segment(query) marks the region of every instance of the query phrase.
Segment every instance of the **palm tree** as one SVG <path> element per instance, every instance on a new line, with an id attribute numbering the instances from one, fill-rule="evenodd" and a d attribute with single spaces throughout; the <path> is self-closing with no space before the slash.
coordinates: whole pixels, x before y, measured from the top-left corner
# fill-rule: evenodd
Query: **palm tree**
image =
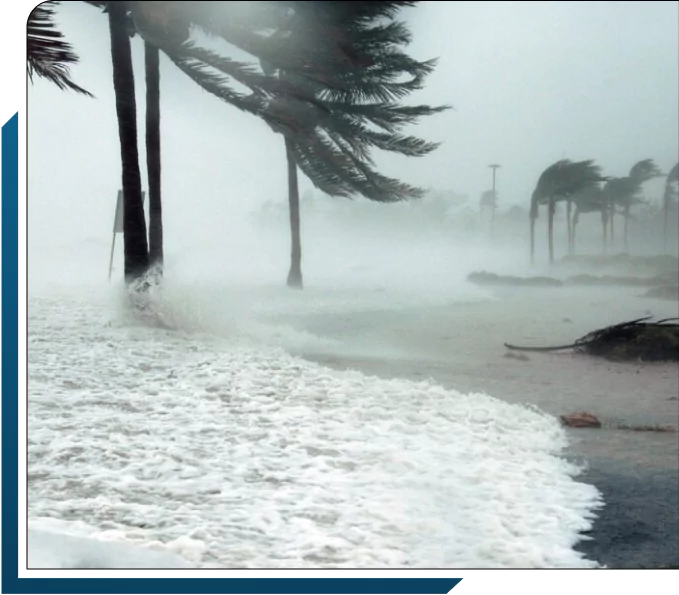
<path id="1" fill-rule="evenodd" d="M 553 222 L 557 200 L 566 200 L 603 180 L 599 166 L 595 165 L 593 160 L 574 162 L 567 160 L 560 160 L 545 169 L 539 178 L 531 199 L 531 261 L 534 261 L 534 227 L 538 214 L 539 204 L 548 204 L 548 233 L 549 261 L 551 265 L 554 261 L 553 230 Z"/>
<path id="2" fill-rule="evenodd" d="M 664 251 L 667 252 L 668 221 L 669 219 L 670 206 L 677 196 L 677 191 L 672 185 L 679 183 L 679 163 L 676 163 L 669 173 L 666 178 L 663 196 L 663 235 Z"/>
<path id="3" fill-rule="evenodd" d="M 289 287 L 302 289 L 303 285 L 303 279 L 301 267 L 301 244 L 300 221 L 299 188 L 298 183 L 297 166 L 294 160 L 292 141 L 285 137 L 285 142 L 288 178 L 288 191 L 289 213 L 291 232 L 291 264 L 287 279 L 287 284 Z"/>
<path id="4" fill-rule="evenodd" d="M 144 39 L 146 91 L 146 151 L 149 197 L 149 265 L 157 274 L 162 275 L 164 260 L 161 179 L 160 81 L 160 53 L 159 46 L 180 46 L 188 40 L 190 32 L 190 22 L 177 3 L 141 2 L 130 2 L 130 13 L 135 29 Z"/>
<path id="5" fill-rule="evenodd" d="M 125 280 L 129 284 L 141 278 L 149 268 L 149 258 L 145 217 L 144 213 L 137 141 L 136 101 L 129 29 L 129 19 L 126 7 L 124 2 L 110 2 L 107 7 L 111 44 L 111 51 L 113 70 L 113 79 L 121 152 L 123 200 L 124 269 Z"/>
<path id="6" fill-rule="evenodd" d="M 640 194 L 644 183 L 654 178 L 661 176 L 662 174 L 652 159 L 645 159 L 636 163 L 630 170 L 628 176 L 610 179 L 604 187 L 604 192 L 609 206 L 612 226 L 615 213 L 619 209 L 624 219 L 624 228 L 623 233 L 625 250 L 629 252 L 628 239 L 628 230 L 632 207 L 644 201 Z"/>
<path id="7" fill-rule="evenodd" d="M 246 66 L 221 59 L 215 54 L 188 44 L 189 22 L 182 6 L 170 6 L 166 3 L 144 2 L 86 2 L 108 12 L 111 26 L 112 54 L 114 58 L 114 88 L 116 92 L 123 172 L 125 259 L 125 277 L 128 283 L 142 276 L 152 265 L 161 274 L 163 261 L 163 240 L 161 182 L 159 62 L 159 47 L 186 73 L 200 80 L 209 66 L 228 73 L 236 79 L 257 88 L 257 85 L 272 87 L 275 82 L 274 78 L 251 76 Z M 146 147 L 149 191 L 149 236 L 147 245 L 139 169 L 136 124 L 136 105 L 134 97 L 134 78 L 131 61 L 127 64 L 130 53 L 129 36 L 139 33 L 144 38 L 147 94 L 146 127 Z M 258 115 L 263 115 L 263 110 L 258 103 L 228 92 L 220 79 L 214 76 L 202 77 L 202 83 L 206 81 L 211 91 L 219 93 L 222 98 Z"/>
<path id="8" fill-rule="evenodd" d="M 269 39 L 291 40 L 289 53 L 292 57 L 305 56 L 295 44 L 297 31 L 308 31 L 309 23 L 329 31 L 330 46 L 311 64 L 306 56 L 307 68 L 295 72 L 260 58 L 263 73 L 277 75 L 279 82 L 295 94 L 280 95 L 263 88 L 258 97 L 272 120 L 269 125 L 284 136 L 288 166 L 288 192 L 291 232 L 291 262 L 288 280 L 289 287 L 302 288 L 300 216 L 297 168 L 301 169 L 317 188 L 332 196 L 359 194 L 373 201 L 388 202 L 422 196 L 422 190 L 381 175 L 374 170 L 369 150 L 373 147 L 410 156 L 423 156 L 439 145 L 399 134 L 401 127 L 424 116 L 446 109 L 424 106 L 400 107 L 397 100 L 423 85 L 424 78 L 433 70 L 435 61 L 418 62 L 404 54 L 400 47 L 410 42 L 410 33 L 404 24 L 392 20 L 399 8 L 417 2 L 324 2 L 320 3 L 295 3 L 295 10 L 289 13 Z M 369 123 L 382 127 L 384 133 L 367 127 Z M 302 45 L 310 38 L 307 33 L 299 39 Z"/>
<path id="9" fill-rule="evenodd" d="M 163 235 L 162 212 L 161 183 L 161 151 L 160 118 L 160 74 L 159 61 L 160 57 L 158 48 L 148 41 L 144 43 L 145 57 L 146 97 L 146 153 L 149 199 L 149 265 L 156 268 L 157 272 L 162 275 L 163 265 Z"/>
<path id="10" fill-rule="evenodd" d="M 398 22 L 366 27 L 377 19 L 391 18 L 402 6 L 412 6 L 417 2 L 252 2 L 244 12 L 236 2 L 86 2 L 109 11 L 123 169 L 123 185 L 125 197 L 126 277 L 129 281 L 141 275 L 151 262 L 162 260 L 162 225 L 150 224 L 153 256 L 149 256 L 140 190 L 134 95 L 128 38 L 122 34 L 138 32 L 144 40 L 164 53 L 171 61 L 200 86 L 231 105 L 264 119 L 273 130 L 287 137 L 286 152 L 317 187 L 329 194 L 347 196 L 357 192 L 373 200 L 399 200 L 420 195 L 420 190 L 374 172 L 367 150 L 371 146 L 412 155 L 425 154 L 437 145 L 397 134 L 402 126 L 424 115 L 445 109 L 423 106 L 401 107 L 389 100 L 421 87 L 423 76 L 433 68 L 435 62 L 419 63 L 394 49 L 395 44 L 410 41 L 406 27 Z M 150 199 L 152 216 L 160 222 L 160 175 L 159 130 L 151 132 L 159 121 L 153 80 L 157 80 L 153 49 L 148 49 L 148 82 L 147 139 L 149 143 L 149 186 L 155 197 Z M 192 23 L 244 50 L 269 66 L 259 71 L 252 65 L 235 61 L 196 45 L 187 38 Z M 231 81 L 239 82 L 253 91 L 249 96 L 231 89 Z M 406 83 L 389 78 L 397 71 L 413 75 Z M 379 63 L 365 57 L 382 43 Z M 375 66 L 369 78 L 358 67 Z M 385 65 L 390 59 L 399 66 L 390 72 Z M 380 101 L 361 103 L 367 96 Z M 369 129 L 368 124 L 382 128 L 382 132 Z M 270 34 L 272 29 L 284 32 L 280 35 Z M 284 78 L 270 73 L 285 72 Z"/>

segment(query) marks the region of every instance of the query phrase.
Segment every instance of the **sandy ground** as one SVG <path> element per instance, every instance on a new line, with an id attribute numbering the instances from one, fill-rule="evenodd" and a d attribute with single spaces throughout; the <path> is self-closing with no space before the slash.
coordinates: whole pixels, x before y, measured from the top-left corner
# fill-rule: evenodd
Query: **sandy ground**
<path id="1" fill-rule="evenodd" d="M 570 456 L 589 465 L 582 480 L 594 483 L 604 494 L 607 503 L 592 534 L 593 540 L 582 545 L 584 551 L 611 567 L 644 567 L 679 563 L 679 445 L 677 432 L 638 432 L 616 429 L 616 424 L 677 426 L 679 415 L 679 367 L 675 364 L 614 363 L 568 352 L 529 354 L 528 361 L 508 357 L 503 343 L 546 345 L 569 343 L 596 328 L 646 315 L 662 318 L 679 315 L 678 303 L 640 297 L 645 290 L 622 288 L 567 288 L 551 289 L 515 288 L 496 291 L 484 302 L 453 303 L 426 307 L 390 307 L 387 295 L 383 307 L 369 311 L 357 309 L 340 315 L 320 314 L 291 317 L 285 321 L 298 328 L 336 341 L 336 347 L 300 355 L 336 369 L 350 368 L 378 376 L 416 379 L 431 378 L 441 385 L 463 391 L 481 391 L 513 403 L 533 404 L 554 415 L 583 410 L 600 417 L 605 427 L 600 430 L 568 430 L 572 441 Z"/>

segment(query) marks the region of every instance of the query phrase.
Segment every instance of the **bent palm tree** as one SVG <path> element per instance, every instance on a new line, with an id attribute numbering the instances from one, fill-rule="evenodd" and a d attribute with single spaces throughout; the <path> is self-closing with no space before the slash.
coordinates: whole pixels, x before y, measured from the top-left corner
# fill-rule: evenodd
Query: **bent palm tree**
<path id="1" fill-rule="evenodd" d="M 673 185 L 679 183 L 679 163 L 676 163 L 667 176 L 665 180 L 665 189 L 663 193 L 663 243 L 665 252 L 667 252 L 667 226 L 670 216 L 670 207 L 673 201 L 675 201 L 679 193 L 676 188 L 673 188 Z"/>
<path id="2" fill-rule="evenodd" d="M 679 163 L 676 163 L 669 173 L 666 178 L 663 196 L 663 235 L 664 251 L 667 252 L 668 223 L 669 217 L 670 207 L 672 203 L 676 198 L 678 194 L 677 189 L 672 187 L 673 185 L 679 183 Z"/>
<path id="3" fill-rule="evenodd" d="M 401 7 L 417 4 L 413 2 L 252 2 L 245 11 L 238 2 L 128 2 L 134 26 L 144 39 L 157 47 L 178 67 L 205 90 L 233 106 L 262 118 L 275 131 L 290 139 L 285 151 L 318 188 L 332 195 L 346 196 L 359 193 L 373 200 L 392 201 L 420 195 L 420 190 L 376 173 L 368 153 L 370 146 L 412 155 L 425 154 L 437 145 L 398 134 L 399 128 L 421 116 L 443 110 L 424 106 L 402 107 L 389 100 L 421 87 L 423 76 L 433 68 L 434 62 L 420 63 L 398 52 L 397 44 L 409 41 L 409 31 L 400 23 L 370 25 L 393 16 Z M 218 36 L 260 60 L 261 71 L 250 64 L 235 61 L 195 45 L 188 37 L 189 24 L 196 25 L 209 34 Z M 387 67 L 388 59 L 398 65 L 396 72 L 412 74 L 410 81 L 398 81 Z M 237 92 L 230 87 L 233 80 L 252 90 L 250 95 Z M 371 76 L 367 78 L 360 68 L 372 66 Z M 116 3 L 87 2 L 103 8 Z M 369 56 L 372 50 L 380 58 L 377 62 Z M 368 125 L 376 126 L 383 131 L 371 130 Z M 362 103 L 366 98 L 372 98 L 374 102 Z"/>
<path id="4" fill-rule="evenodd" d="M 557 200 L 566 200 L 582 192 L 588 188 L 596 185 L 605 178 L 601 175 L 601 169 L 591 160 L 576 162 L 568 160 L 560 160 L 545 169 L 539 178 L 531 200 L 531 261 L 534 261 L 534 227 L 538 214 L 538 208 L 540 204 L 548 204 L 548 236 L 549 258 L 550 265 L 554 262 L 553 229 L 553 222 Z"/>
<path id="5" fill-rule="evenodd" d="M 288 286 L 302 288 L 299 201 L 297 179 L 297 166 L 303 171 L 316 187 L 333 196 L 361 195 L 373 201 L 390 202 L 423 196 L 422 190 L 381 175 L 374 170 L 370 149 L 376 148 L 410 156 L 423 156 L 439 145 L 398 133 L 405 124 L 447 108 L 423 106 L 404 108 L 397 101 L 423 85 L 424 78 L 433 70 L 435 61 L 418 62 L 406 55 L 401 48 L 410 41 L 410 33 L 404 24 L 392 20 L 400 6 L 417 4 L 388 2 L 354 3 L 349 7 L 344 2 L 326 2 L 321 4 L 326 12 L 324 24 L 333 32 L 342 31 L 341 42 L 355 49 L 339 64 L 331 58 L 329 63 L 315 65 L 324 71 L 322 81 L 293 74 L 267 63 L 262 63 L 263 71 L 278 74 L 280 80 L 293 85 L 305 95 L 315 99 L 306 105 L 293 98 L 274 98 L 271 107 L 286 105 L 290 112 L 299 111 L 306 126 L 283 125 L 273 129 L 285 135 L 292 245 Z M 292 34 L 299 25 L 292 19 L 287 22 L 287 31 L 279 29 L 275 34 Z M 368 124 L 377 124 L 383 132 L 370 128 Z"/>
<path id="6" fill-rule="evenodd" d="M 636 163 L 630 170 L 628 176 L 609 180 L 604 189 L 612 219 L 618 208 L 623 216 L 624 223 L 623 238 L 625 250 L 629 252 L 628 237 L 629 221 L 631 217 L 631 210 L 633 206 L 644 202 L 641 193 L 644 184 L 654 178 L 663 175 L 652 159 L 645 159 Z"/>

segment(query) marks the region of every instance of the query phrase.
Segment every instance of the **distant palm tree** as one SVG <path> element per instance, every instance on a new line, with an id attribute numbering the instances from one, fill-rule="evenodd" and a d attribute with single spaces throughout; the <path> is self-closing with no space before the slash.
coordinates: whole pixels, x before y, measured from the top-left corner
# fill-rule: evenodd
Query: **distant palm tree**
<path id="1" fill-rule="evenodd" d="M 664 251 L 667 252 L 668 223 L 671 203 L 676 199 L 679 194 L 673 185 L 679 183 L 679 163 L 676 163 L 669 173 L 666 178 L 663 196 L 663 233 Z"/>
<path id="2" fill-rule="evenodd" d="M 612 239 L 613 235 L 614 216 L 618 211 L 623 215 L 624 221 L 623 237 L 625 250 L 629 252 L 628 236 L 629 221 L 631 217 L 631 210 L 634 205 L 640 204 L 643 200 L 641 193 L 644 184 L 652 179 L 663 175 L 652 159 L 645 159 L 636 163 L 630 170 L 628 176 L 609 179 L 604 188 L 604 193 L 611 217 Z"/>
<path id="3" fill-rule="evenodd" d="M 63 35 L 56 27 L 54 20 L 54 9 L 61 2 L 53 1 L 47 1 L 39 5 L 30 13 L 27 23 L 27 70 L 29 78 L 33 81 L 33 74 L 50 81 L 63 90 L 71 90 L 87 96 L 92 97 L 91 93 L 73 82 L 70 75 L 69 66 L 75 64 L 80 60 L 71 45 L 63 40 Z"/>
<path id="4" fill-rule="evenodd" d="M 556 209 L 556 202 L 560 200 L 566 200 L 592 186 L 596 185 L 603 179 L 600 168 L 591 160 L 576 162 L 568 160 L 560 160 L 545 169 L 539 178 L 531 199 L 531 261 L 534 261 L 534 230 L 535 222 L 538 216 L 538 209 L 540 204 L 546 204 L 548 208 L 548 236 L 549 258 L 550 264 L 554 262 L 553 227 L 554 216 Z"/>

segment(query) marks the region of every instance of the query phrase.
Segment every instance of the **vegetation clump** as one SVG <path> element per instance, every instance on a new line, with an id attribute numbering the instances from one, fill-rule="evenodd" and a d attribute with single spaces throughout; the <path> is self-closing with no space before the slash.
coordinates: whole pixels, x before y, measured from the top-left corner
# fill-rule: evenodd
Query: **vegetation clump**
<path id="1" fill-rule="evenodd" d="M 478 271 L 468 275 L 467 279 L 471 282 L 478 285 L 493 286 L 523 286 L 546 287 L 559 287 L 564 284 L 561 280 L 554 278 L 545 276 L 521 277 L 502 275 L 484 271 Z"/>
<path id="2" fill-rule="evenodd" d="M 615 361 L 679 361 L 679 318 L 671 318 L 652 322 L 649 317 L 621 323 L 590 332 L 571 344 L 558 346 L 538 347 L 517 346 L 505 343 L 505 347 L 510 350 L 523 351 L 545 352 L 572 349 L 577 352 L 600 357 Z"/>

